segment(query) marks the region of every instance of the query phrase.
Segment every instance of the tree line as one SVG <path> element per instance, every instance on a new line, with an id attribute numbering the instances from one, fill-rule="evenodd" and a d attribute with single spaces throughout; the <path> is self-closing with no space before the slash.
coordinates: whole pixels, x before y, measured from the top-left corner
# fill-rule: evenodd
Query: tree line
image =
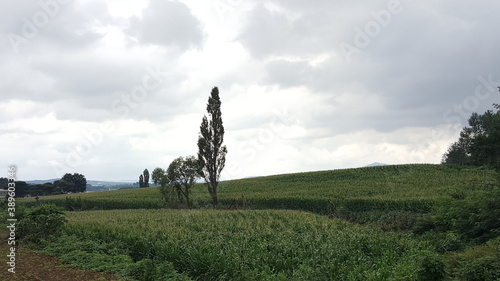
<path id="1" fill-rule="evenodd" d="M 29 184 L 24 181 L 15 181 L 16 192 L 16 197 L 39 196 L 73 193 L 85 192 L 87 187 L 87 181 L 84 175 L 77 173 L 69 174 L 71 173 L 67 173 L 60 179 L 50 183 L 36 184 Z M 7 189 L 8 183 L 8 178 L 0 178 L 0 189 Z"/>

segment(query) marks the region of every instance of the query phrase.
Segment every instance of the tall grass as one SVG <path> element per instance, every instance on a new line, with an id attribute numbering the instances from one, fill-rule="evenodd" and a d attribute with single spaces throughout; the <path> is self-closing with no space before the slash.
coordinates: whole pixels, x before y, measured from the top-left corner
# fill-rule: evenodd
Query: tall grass
<path id="1" fill-rule="evenodd" d="M 176 270 L 187 274 L 195 280 L 418 280 L 418 273 L 423 267 L 419 257 L 425 247 L 404 234 L 386 233 L 372 228 L 355 225 L 304 212 L 280 210 L 228 211 L 204 210 L 114 210 L 106 211 L 71 212 L 67 214 L 70 223 L 66 228 L 67 233 L 89 239 L 107 241 L 119 241 L 128 247 L 131 257 L 137 261 L 147 258 L 162 262 L 170 262 L 175 266 Z"/>

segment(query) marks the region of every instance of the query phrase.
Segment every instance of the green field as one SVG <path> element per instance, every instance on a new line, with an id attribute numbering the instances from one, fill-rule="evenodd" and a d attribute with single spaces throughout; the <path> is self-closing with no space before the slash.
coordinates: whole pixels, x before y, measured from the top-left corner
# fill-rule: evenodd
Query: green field
<path id="1" fill-rule="evenodd" d="M 198 184 L 193 189 L 194 209 L 165 209 L 157 187 L 42 197 L 38 201 L 32 198 L 22 200 L 27 207 L 51 202 L 73 212 L 65 212 L 69 222 L 65 228 L 65 235 L 55 243 L 47 244 L 45 251 L 78 266 L 108 271 L 131 280 L 444 280 L 438 278 L 446 267 L 447 280 L 474 280 L 463 277 L 485 268 L 481 273 L 493 277 L 500 256 L 498 239 L 482 244 L 496 234 L 480 232 L 484 229 L 495 229 L 496 225 L 481 226 L 485 222 L 495 224 L 494 213 L 481 213 L 481 207 L 475 202 L 482 202 L 498 212 L 495 199 L 488 200 L 491 194 L 498 194 L 496 173 L 490 169 L 418 164 L 387 166 L 279 175 L 221 182 L 219 191 L 220 205 L 218 210 L 212 210 L 210 199 L 204 185 Z M 469 228 L 469 217 L 461 218 L 461 209 L 483 221 L 477 225 L 473 219 Z M 481 247 L 467 255 L 469 247 Z M 98 244 L 89 247 L 89 240 Z M 108 267 L 106 260 L 114 261 Z M 461 270 L 469 265 L 470 271 Z M 169 278 L 161 279 L 168 272 Z"/>
<path id="2" fill-rule="evenodd" d="M 342 204 L 353 211 L 383 209 L 426 211 L 436 199 L 449 197 L 456 192 L 472 193 L 495 183 L 495 171 L 479 168 L 459 169 L 447 166 L 418 164 L 416 165 L 397 165 L 325 171 L 279 175 L 227 181 L 221 182 L 219 186 L 219 200 L 222 205 L 230 206 L 235 199 L 240 208 L 244 200 L 248 209 L 289 209 L 310 211 L 325 214 L 334 205 Z M 164 206 L 157 187 L 130 189 L 80 194 L 58 195 L 41 197 L 40 202 L 51 203 L 64 207 L 67 203 L 66 197 L 76 200 L 80 198 L 81 203 L 76 208 L 81 210 L 102 209 L 139 209 L 143 208 L 154 209 Z M 203 184 L 196 184 L 191 195 L 197 207 L 207 207 L 212 203 Z M 36 199 L 24 199 L 28 206 L 37 204 Z"/>
<path id="3" fill-rule="evenodd" d="M 415 280 L 421 261 L 417 258 L 425 246 L 412 239 L 407 235 L 383 232 L 372 228 L 361 226 L 305 212 L 282 210 L 250 210 L 242 211 L 198 210 L 114 210 L 110 211 L 96 211 L 74 212 L 67 214 L 70 222 L 66 233 L 89 239 L 107 241 L 121 241 L 134 260 L 153 259 L 158 263 L 171 262 L 178 271 L 188 272 L 190 277 L 197 280 Z"/>

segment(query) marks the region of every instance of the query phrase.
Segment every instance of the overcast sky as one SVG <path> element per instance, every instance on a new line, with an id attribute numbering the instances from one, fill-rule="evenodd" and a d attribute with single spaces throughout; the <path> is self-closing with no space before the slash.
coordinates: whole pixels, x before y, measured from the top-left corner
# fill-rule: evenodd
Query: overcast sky
<path id="1" fill-rule="evenodd" d="M 136 180 L 144 169 L 165 168 L 178 156 L 196 155 L 199 127 L 212 86 L 219 86 L 228 155 L 223 180 L 283 173 L 357 167 L 376 162 L 392 164 L 413 163 L 439 163 L 442 155 L 459 134 L 471 112 L 483 112 L 500 99 L 496 86 L 500 84 L 500 2 L 495 0 L 463 1 L 417 1 L 405 0 L 361 1 L 291 0 L 143 1 L 51 0 L 29 1 L 6 0 L 0 2 L 0 109 L 0 158 L 6 177 L 8 165 L 17 164 L 19 180 L 59 178 L 66 173 L 82 173 L 90 180 Z"/>

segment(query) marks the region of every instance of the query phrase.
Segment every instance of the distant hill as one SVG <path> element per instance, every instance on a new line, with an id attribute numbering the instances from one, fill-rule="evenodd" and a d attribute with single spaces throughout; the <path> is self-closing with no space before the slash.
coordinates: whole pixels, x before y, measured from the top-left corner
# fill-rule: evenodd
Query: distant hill
<path id="1" fill-rule="evenodd" d="M 378 162 L 374 162 L 374 163 L 369 164 L 363 167 L 368 167 L 383 166 L 387 166 L 388 164 Z"/>
<path id="2" fill-rule="evenodd" d="M 101 190 L 109 190 L 109 188 L 113 189 L 126 188 L 131 188 L 136 187 L 136 184 L 132 182 L 105 181 L 95 180 L 87 180 L 87 185 L 92 187 L 89 189 L 88 187 L 87 190 L 94 190 L 94 189 Z M 38 184 L 51 183 L 60 179 L 48 179 L 46 180 L 38 180 L 26 181 L 27 184 L 36 185 Z"/>
<path id="3" fill-rule="evenodd" d="M 27 184 L 37 185 L 38 184 L 51 183 L 57 180 L 60 180 L 58 179 L 50 179 L 46 180 L 38 180 L 26 181 Z"/>

